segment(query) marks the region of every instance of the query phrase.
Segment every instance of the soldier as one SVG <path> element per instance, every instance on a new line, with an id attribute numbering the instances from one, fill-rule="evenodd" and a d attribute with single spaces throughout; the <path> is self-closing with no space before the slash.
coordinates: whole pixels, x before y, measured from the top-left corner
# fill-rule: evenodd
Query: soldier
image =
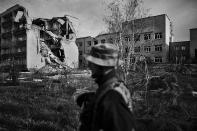
<path id="1" fill-rule="evenodd" d="M 91 126 L 91 131 L 134 131 L 135 129 L 134 119 L 131 110 L 129 109 L 130 103 L 130 93 L 129 91 L 124 84 L 122 75 L 117 70 L 118 65 L 121 63 L 118 58 L 118 49 L 115 45 L 106 43 L 104 44 L 98 44 L 92 47 L 91 51 L 89 55 L 85 55 L 86 60 L 88 61 L 88 65 L 89 67 L 92 72 L 92 77 L 98 85 L 98 89 L 96 91 L 92 106 L 91 120 L 90 121 L 89 126 Z"/>

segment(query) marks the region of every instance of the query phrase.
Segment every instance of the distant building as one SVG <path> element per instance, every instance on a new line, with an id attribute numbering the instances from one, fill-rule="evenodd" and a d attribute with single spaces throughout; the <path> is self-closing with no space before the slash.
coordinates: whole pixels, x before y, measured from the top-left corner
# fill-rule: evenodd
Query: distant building
<path id="1" fill-rule="evenodd" d="M 190 29 L 190 54 L 192 63 L 197 63 L 197 28 L 192 28 L 194 29 Z"/>
<path id="2" fill-rule="evenodd" d="M 127 50 L 125 45 L 128 44 L 132 44 L 132 39 L 134 39 L 134 47 L 133 49 L 134 55 L 144 55 L 151 58 L 155 63 L 165 63 L 169 61 L 169 43 L 173 41 L 172 28 L 172 24 L 169 18 L 166 14 L 162 14 L 164 15 L 153 16 L 140 19 L 135 19 L 137 20 L 131 21 L 123 22 L 122 26 L 124 32 L 120 33 L 121 32 L 100 34 L 94 38 L 90 37 L 78 38 L 77 41 L 81 56 L 89 50 L 85 44 L 86 43 L 87 45 L 87 41 L 92 41 L 92 43 L 105 43 L 120 44 L 120 40 L 121 38 L 123 50 L 126 52 Z M 79 63 L 83 63 L 78 65 L 85 65 L 83 57 L 80 57 Z M 134 33 L 131 31 L 134 30 Z M 78 43 L 80 42 L 81 44 Z"/>
<path id="3" fill-rule="evenodd" d="M 123 22 L 122 27 L 124 32 L 122 34 L 122 40 L 123 38 L 125 44 L 132 44 L 134 50 L 133 51 L 135 55 L 143 55 L 149 57 L 156 63 L 164 63 L 168 62 L 169 48 L 169 43 L 172 42 L 173 37 L 172 34 L 172 24 L 169 18 L 166 14 L 161 14 L 163 15 L 152 16 L 131 21 Z M 135 43 L 132 43 L 132 39 L 134 39 Z"/>
<path id="4" fill-rule="evenodd" d="M 87 68 L 87 62 L 84 57 L 83 55 L 86 54 L 90 53 L 91 48 L 92 46 L 97 44 L 98 42 L 95 40 L 96 39 L 90 36 L 86 37 L 84 37 L 78 38 L 76 39 L 76 43 L 78 47 L 79 53 L 79 68 Z"/>
<path id="5" fill-rule="evenodd" d="M 182 41 L 178 42 L 172 42 L 170 43 L 169 52 L 169 62 L 175 64 L 187 64 L 191 62 L 190 57 L 190 41 Z"/>
<path id="6" fill-rule="evenodd" d="M 108 43 L 115 44 L 120 42 L 120 34 L 118 33 L 106 33 L 104 34 L 100 34 L 95 37 L 95 38 L 98 42 L 99 43 Z"/>

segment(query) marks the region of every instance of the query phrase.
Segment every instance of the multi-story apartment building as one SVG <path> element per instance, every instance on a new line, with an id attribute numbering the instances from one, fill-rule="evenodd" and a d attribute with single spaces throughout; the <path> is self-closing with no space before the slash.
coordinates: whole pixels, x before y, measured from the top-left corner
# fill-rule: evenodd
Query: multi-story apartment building
<path id="1" fill-rule="evenodd" d="M 190 50 L 191 62 L 193 63 L 197 63 L 197 28 L 192 28 L 194 29 L 190 29 Z"/>
<path id="2" fill-rule="evenodd" d="M 19 5 L 15 5 L 7 10 L 0 14 L 0 67 L 1 71 L 9 72 L 11 66 L 10 65 L 19 71 L 34 69 L 38 69 L 47 64 L 58 64 L 64 67 L 77 68 L 78 62 L 78 49 L 75 43 L 75 32 L 71 22 L 66 16 L 62 17 L 53 17 L 52 19 L 36 18 L 33 19 L 28 16 L 27 10 L 23 7 Z"/>
<path id="3" fill-rule="evenodd" d="M 133 51 L 135 55 L 143 55 L 151 58 L 154 62 L 159 63 L 164 63 L 168 62 L 169 48 L 169 43 L 172 42 L 172 24 L 169 18 L 166 14 L 162 14 L 162 15 L 153 16 L 134 20 L 132 21 L 123 22 L 122 27 L 123 29 L 122 36 L 125 44 L 129 44 L 133 47 Z"/>
<path id="4" fill-rule="evenodd" d="M 94 40 L 96 39 L 90 36 L 87 37 L 83 37 L 79 38 L 76 39 L 76 43 L 78 47 L 79 53 L 79 68 L 86 68 L 87 66 L 87 62 L 83 56 L 85 54 L 91 53 L 90 52 L 92 46 L 97 44 L 98 43 L 97 40 Z"/>
<path id="5" fill-rule="evenodd" d="M 190 41 L 182 41 L 178 42 L 170 42 L 169 51 L 169 61 L 170 63 L 179 64 L 187 64 L 191 62 L 190 55 Z"/>
<path id="6" fill-rule="evenodd" d="M 134 55 L 143 55 L 151 58 L 154 62 L 159 63 L 165 63 L 169 61 L 169 47 L 170 41 L 171 43 L 173 39 L 172 30 L 172 24 L 169 18 L 166 14 L 161 14 L 163 15 L 154 16 L 138 19 L 131 21 L 123 22 L 122 26 L 123 30 L 123 32 L 110 33 L 100 34 L 96 36 L 94 41 L 98 43 L 106 43 L 118 44 L 122 44 L 124 51 L 128 51 L 127 50 L 125 45 L 131 44 L 132 47 L 133 45 L 133 49 Z M 85 41 L 86 37 L 82 38 L 77 39 L 79 50 L 80 50 L 79 41 L 83 41 L 84 45 L 85 45 Z M 81 47 L 84 51 L 81 51 L 80 54 L 85 54 L 85 50 L 89 50 L 90 49 L 86 49 L 86 46 L 82 46 Z M 85 61 L 82 56 L 80 59 L 81 63 Z M 91 39 L 89 38 L 93 39 L 95 38 L 89 37 L 87 38 Z"/>
<path id="7" fill-rule="evenodd" d="M 40 67 L 44 65 L 44 61 L 41 60 L 41 55 L 37 52 L 37 48 L 31 48 L 34 46 L 36 47 L 38 43 L 38 38 L 39 32 L 37 28 L 38 27 L 32 26 L 28 29 L 27 30 L 26 25 L 25 12 L 27 15 L 27 12 L 25 8 L 19 5 L 15 5 L 7 10 L 0 14 L 0 38 L 1 36 L 0 43 L 0 68 L 4 71 L 8 71 L 10 67 L 10 65 L 14 65 L 14 67 L 21 71 L 26 70 L 30 68 L 36 67 Z M 14 21 L 18 11 L 20 11 L 24 13 L 22 18 L 17 22 Z"/>

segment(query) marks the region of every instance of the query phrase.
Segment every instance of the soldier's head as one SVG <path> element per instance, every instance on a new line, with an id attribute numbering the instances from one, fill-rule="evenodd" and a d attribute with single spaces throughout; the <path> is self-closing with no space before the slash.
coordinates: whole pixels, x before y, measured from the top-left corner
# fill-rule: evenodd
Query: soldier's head
<path id="1" fill-rule="evenodd" d="M 102 44 L 98 44 L 92 47 L 90 53 L 91 54 L 85 55 L 85 57 L 88 62 L 88 66 L 92 72 L 92 77 L 95 78 L 99 77 L 108 70 L 115 68 L 120 64 L 121 64 L 121 60 L 120 62 L 118 55 L 118 51 L 119 51 L 117 46 L 109 43 L 106 43 Z"/>

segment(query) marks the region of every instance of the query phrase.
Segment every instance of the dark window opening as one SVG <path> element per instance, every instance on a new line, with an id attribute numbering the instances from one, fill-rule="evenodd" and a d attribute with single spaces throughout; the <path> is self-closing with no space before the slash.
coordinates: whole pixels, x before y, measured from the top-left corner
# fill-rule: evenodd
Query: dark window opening
<path id="1" fill-rule="evenodd" d="M 103 39 L 102 38 L 101 43 L 105 43 L 105 39 Z"/>

